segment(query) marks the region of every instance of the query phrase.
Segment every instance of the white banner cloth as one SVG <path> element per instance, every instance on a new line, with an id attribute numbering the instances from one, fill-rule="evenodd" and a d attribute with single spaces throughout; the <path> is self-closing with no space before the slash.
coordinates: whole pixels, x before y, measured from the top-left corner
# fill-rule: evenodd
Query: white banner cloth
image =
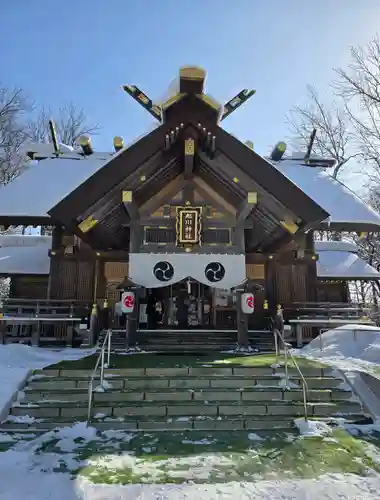
<path id="1" fill-rule="evenodd" d="M 246 279 L 245 258 L 245 254 L 173 254 L 131 253 L 129 257 L 129 277 L 133 282 L 146 288 L 155 288 L 167 286 L 180 281 L 186 278 L 192 278 L 206 285 L 218 288 L 228 289 L 240 284 Z"/>

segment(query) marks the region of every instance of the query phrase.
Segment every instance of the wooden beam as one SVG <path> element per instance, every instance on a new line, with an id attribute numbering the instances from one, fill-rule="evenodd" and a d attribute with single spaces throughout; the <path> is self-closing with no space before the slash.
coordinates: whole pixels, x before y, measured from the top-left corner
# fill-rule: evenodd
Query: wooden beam
<path id="1" fill-rule="evenodd" d="M 186 182 L 182 173 L 174 179 L 165 186 L 162 190 L 158 192 L 147 201 L 140 207 L 140 217 L 148 216 L 153 213 L 157 210 L 168 201 L 170 201 L 178 192 L 182 190 Z"/>
<path id="2" fill-rule="evenodd" d="M 120 203 L 120 191 L 128 186 L 128 188 L 133 190 L 137 193 L 140 188 L 152 180 L 154 182 L 155 177 L 154 176 L 159 167 L 160 163 L 164 163 L 166 168 L 171 166 L 178 160 L 174 157 L 169 159 L 169 160 L 160 153 L 154 155 L 145 163 L 137 168 L 137 170 L 128 176 L 115 186 L 107 193 L 90 206 L 79 216 L 83 219 L 91 215 L 95 219 L 100 220 L 105 216 L 109 215 L 110 211 L 118 207 Z"/>
<path id="3" fill-rule="evenodd" d="M 133 198 L 133 192 L 130 190 L 123 190 L 122 193 L 122 202 L 132 222 L 133 221 L 138 221 L 139 219 L 139 212 L 137 206 L 134 201 Z"/>
<path id="4" fill-rule="evenodd" d="M 127 93 L 137 102 L 145 109 L 157 120 L 161 123 L 162 121 L 162 111 L 160 107 L 156 105 L 154 105 L 152 100 L 135 85 L 123 85 L 122 88 Z"/>
<path id="5" fill-rule="evenodd" d="M 182 190 L 182 206 L 186 204 L 187 203 L 191 203 L 189 204 L 193 205 L 195 204 L 194 195 L 194 185 L 193 183 L 188 181 L 184 186 Z"/>
<path id="6" fill-rule="evenodd" d="M 96 219 L 91 215 L 89 216 L 81 222 L 77 226 L 80 232 L 84 234 L 87 233 L 93 229 L 98 222 L 98 220 Z"/>
<path id="7" fill-rule="evenodd" d="M 207 254 L 211 253 L 220 254 L 240 254 L 241 250 L 235 245 L 211 244 L 202 244 L 202 246 L 194 248 L 194 253 L 201 254 Z M 162 243 L 164 244 L 150 243 L 141 246 L 140 251 L 146 253 L 162 253 L 163 251 L 167 253 L 185 253 L 184 247 L 181 247 L 174 244 Z"/>
<path id="8" fill-rule="evenodd" d="M 302 219 L 307 223 L 315 223 L 327 219 L 328 213 L 308 196 L 283 174 L 278 170 L 268 161 L 258 155 L 220 127 L 209 125 L 210 131 L 216 135 L 217 143 L 225 156 L 230 158 L 234 158 L 234 162 L 239 165 L 240 169 L 248 175 L 254 178 L 255 182 L 296 215 L 302 214 Z"/>
<path id="9" fill-rule="evenodd" d="M 212 218 L 202 217 L 202 228 L 207 229 L 217 229 L 232 228 L 236 226 L 236 219 L 232 217 Z M 142 226 L 163 227 L 174 228 L 176 222 L 175 218 L 161 217 L 145 217 L 140 218 L 139 222 Z M 246 219 L 244 222 L 244 229 L 252 229 L 254 224 L 252 220 Z M 122 224 L 121 227 L 130 227 L 132 223 L 129 221 Z"/>
<path id="10" fill-rule="evenodd" d="M 152 158 L 155 160 L 155 156 L 163 158 L 163 148 L 166 134 L 171 124 L 168 125 L 159 127 L 135 143 L 123 150 L 120 154 L 116 155 L 107 163 L 56 205 L 49 211 L 49 215 L 53 218 L 69 227 L 73 219 L 86 210 L 119 184 L 125 181 L 125 179 L 143 165 L 149 163 Z"/>
<path id="11" fill-rule="evenodd" d="M 193 172 L 195 163 L 194 158 L 195 160 L 194 154 L 195 156 L 195 142 L 193 138 L 189 138 L 185 140 L 184 145 L 184 176 L 185 180 L 189 180 L 193 176 Z"/>
<path id="12" fill-rule="evenodd" d="M 78 220 L 83 219 L 81 220 L 93 219 L 99 221 L 106 216 L 118 206 L 118 201 L 113 198 L 106 201 L 100 199 L 93 209 L 87 210 L 82 214 L 78 218 Z"/>
<path id="13" fill-rule="evenodd" d="M 240 209 L 236 216 L 237 223 L 239 224 L 247 218 L 255 207 L 256 207 L 258 198 L 257 196 L 257 192 L 248 192 L 247 195 L 246 199 L 244 200 Z"/>
<path id="14" fill-rule="evenodd" d="M 220 195 L 210 186 L 202 179 L 198 176 L 194 176 L 193 181 L 195 186 L 200 195 L 206 199 L 212 200 L 218 210 L 229 213 L 235 218 L 238 210 L 232 205 L 224 200 L 224 198 Z"/>
<path id="15" fill-rule="evenodd" d="M 300 228 L 294 221 L 286 219 L 287 220 L 281 220 L 280 223 L 283 228 L 287 230 L 290 234 L 294 235 Z"/>
<path id="16" fill-rule="evenodd" d="M 224 120 L 226 118 L 231 114 L 239 107 L 244 103 L 252 96 L 257 92 L 254 90 L 244 89 L 238 94 L 227 102 L 224 106 L 224 110 L 220 121 Z"/>

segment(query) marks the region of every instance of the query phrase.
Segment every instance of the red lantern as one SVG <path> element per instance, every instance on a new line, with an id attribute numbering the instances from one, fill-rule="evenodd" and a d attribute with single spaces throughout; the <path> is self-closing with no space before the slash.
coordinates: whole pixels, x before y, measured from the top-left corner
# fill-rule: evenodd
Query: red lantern
<path id="1" fill-rule="evenodd" d="M 123 313 L 132 313 L 134 309 L 135 303 L 135 296 L 133 292 L 127 291 L 122 294 L 121 303 L 121 309 Z"/>
<path id="2" fill-rule="evenodd" d="M 242 312 L 245 314 L 252 314 L 254 311 L 254 295 L 251 293 L 243 293 L 241 297 L 241 302 Z"/>

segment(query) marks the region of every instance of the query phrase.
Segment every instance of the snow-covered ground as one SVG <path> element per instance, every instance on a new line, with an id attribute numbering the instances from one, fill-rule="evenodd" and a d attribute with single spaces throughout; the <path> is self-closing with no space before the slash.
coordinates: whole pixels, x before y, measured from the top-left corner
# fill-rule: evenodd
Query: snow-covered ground
<path id="1" fill-rule="evenodd" d="M 227 454 L 209 453 L 206 447 L 216 440 L 182 441 L 196 449 L 189 455 L 179 455 L 151 461 L 120 450 L 120 446 L 128 444 L 135 436 L 125 431 L 106 431 L 100 439 L 94 428 L 87 428 L 83 422 L 72 427 L 47 433 L 30 441 L 21 440 L 10 449 L 0 454 L 0 500 L 15 498 L 30 500 L 176 500 L 180 499 L 227 500 L 234 498 L 244 499 L 283 500 L 320 500 L 321 496 L 329 500 L 380 499 L 380 477 L 376 472 L 369 470 L 362 476 L 351 474 L 326 474 L 313 479 L 277 478 L 274 464 L 272 478 L 260 479 L 247 469 L 245 481 L 209 481 L 215 484 L 195 484 L 212 478 L 221 478 L 223 472 L 227 478 L 229 469 L 233 471 L 237 463 Z M 311 436 L 334 442 L 334 437 L 330 437 L 332 430 L 322 423 L 306 423 L 300 419 L 297 424 L 306 439 Z M 131 471 L 142 476 L 142 484 L 100 484 L 102 476 L 97 473 L 97 467 L 101 468 L 101 473 L 108 483 L 118 483 L 122 474 Z M 94 446 L 93 456 L 87 460 L 81 460 L 81 451 L 97 439 L 98 446 Z M 173 479 L 186 478 L 182 484 L 148 484 L 162 481 L 162 474 Z M 379 463 L 380 457 L 377 447 L 368 447 L 368 453 L 372 453 L 371 458 Z M 108 443 L 113 443 L 114 453 L 103 453 L 101 446 Z M 89 472 L 72 479 L 71 472 L 87 468 Z M 261 440 L 254 433 L 249 439 L 260 444 Z M 255 454 L 254 448 L 248 453 Z M 255 458 L 260 460 L 259 452 Z M 273 448 L 278 451 L 275 442 Z"/>
<path id="2" fill-rule="evenodd" d="M 32 347 L 20 344 L 11 344 L 9 345 L 0 345 L 0 375 L 1 379 L 0 388 L 0 415 L 7 406 L 12 397 L 23 382 L 30 371 L 34 369 L 40 369 L 55 363 L 66 360 L 76 360 L 92 354 L 95 350 L 73 349 L 68 348 L 60 349 L 51 349 Z"/>
<path id="3" fill-rule="evenodd" d="M 118 436 L 118 431 L 104 432 L 105 446 L 111 446 L 114 450 L 102 451 L 96 444 L 90 458 L 84 459 L 81 455 L 81 447 L 90 446 L 96 437 L 96 430 L 81 423 L 72 427 L 49 432 L 41 436 L 22 437 L 15 435 L 0 434 L 0 446 L 6 446 L 6 450 L 0 453 L 0 500 L 15 498 L 30 500 L 174 500 L 184 499 L 223 500 L 237 498 L 241 500 L 287 500 L 320 500 L 321 496 L 328 500 L 380 499 L 380 475 L 370 469 L 364 476 L 352 474 L 324 474 L 313 479 L 279 478 L 273 469 L 273 477 L 255 478 L 248 471 L 246 480 L 215 483 L 211 475 L 235 469 L 229 461 L 228 453 L 222 456 L 207 451 L 207 447 L 214 442 L 209 438 L 197 441 L 184 443 L 197 448 L 200 452 L 161 459 L 163 470 L 159 469 L 159 462 L 139 458 L 127 452 L 120 453 L 120 443 L 125 445 L 134 436 L 125 432 Z M 50 350 L 18 345 L 0 346 L 0 373 L 2 380 L 0 391 L 0 408 L 7 404 L 30 370 L 44 367 L 62 360 L 78 359 L 94 352 L 74 349 Z M 376 366 L 376 351 L 380 346 L 380 330 L 366 328 L 365 339 L 346 332 L 324 334 L 324 351 L 320 352 L 320 344 L 318 339 L 300 354 L 324 360 L 328 362 L 346 364 L 345 368 L 372 365 Z M 306 440 L 310 436 L 333 441 L 329 435 L 330 429 L 323 423 L 306 423 L 301 419 L 295 423 Z M 96 474 L 96 468 L 106 471 L 107 483 L 116 482 L 125 468 L 142 474 L 143 484 L 101 484 L 101 476 Z M 185 478 L 182 484 L 150 484 L 155 476 L 158 480 L 166 466 L 172 478 Z M 247 436 L 252 443 L 261 441 L 257 434 Z M 72 474 L 79 470 L 87 470 L 87 474 Z M 376 452 L 375 460 L 380 464 L 380 455 Z M 142 447 L 142 451 L 149 454 L 149 449 Z M 211 484 L 196 484 L 201 480 Z"/>
<path id="4" fill-rule="evenodd" d="M 293 354 L 310 358 L 332 365 L 341 370 L 346 371 L 362 371 L 374 374 L 380 376 L 380 328 L 360 324 L 356 325 L 342 326 L 325 332 L 316 338 L 306 346 L 301 349 L 294 350 Z"/>
<path id="5" fill-rule="evenodd" d="M 207 480 L 212 472 L 226 470 L 234 465 L 228 457 L 207 453 L 205 441 L 194 443 L 199 445 L 199 452 L 191 455 L 162 459 L 168 467 L 167 472 L 168 477 L 189 477 L 183 484 L 150 484 L 160 479 L 159 474 L 164 472 L 157 467 L 157 461 L 144 460 L 127 453 L 94 456 L 86 462 L 80 460 L 80 456 L 75 455 L 75 447 L 79 447 L 78 438 L 82 440 L 82 446 L 94 439 L 96 430 L 79 425 L 49 433 L 29 442 L 20 442 L 11 449 L 0 454 L 0 500 L 9 500 L 14 497 L 29 500 L 175 500 L 181 499 L 226 500 L 234 498 L 242 499 L 283 500 L 320 500 L 321 496 L 328 500 L 380 499 L 380 476 L 371 470 L 364 477 L 351 474 L 325 474 L 315 479 L 278 479 L 274 470 L 273 478 L 264 480 L 258 478 L 252 481 L 251 473 L 246 472 L 247 481 L 218 482 L 219 484 L 195 484 L 201 480 Z M 96 475 L 96 466 L 100 466 L 108 483 L 117 482 L 121 472 L 128 470 L 140 473 L 144 479 L 144 484 L 93 484 L 103 482 Z M 66 472 L 53 472 L 63 466 L 72 470 L 88 467 L 93 468 L 87 477 L 79 475 L 74 479 Z M 307 429 L 300 423 L 305 435 L 312 436 L 326 435 L 329 431 L 325 427 L 314 424 Z M 53 451 L 41 450 L 53 438 L 58 441 Z M 113 440 L 118 431 L 108 431 L 108 439 Z M 125 433 L 125 443 L 134 436 Z M 374 459 L 379 460 L 375 449 Z"/>

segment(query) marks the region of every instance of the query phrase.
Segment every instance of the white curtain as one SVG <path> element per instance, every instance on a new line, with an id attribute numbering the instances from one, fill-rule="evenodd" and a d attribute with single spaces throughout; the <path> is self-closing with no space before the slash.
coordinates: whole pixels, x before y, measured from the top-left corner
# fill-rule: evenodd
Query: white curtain
<path id="1" fill-rule="evenodd" d="M 245 260 L 245 254 L 232 255 L 224 254 L 165 254 L 131 253 L 129 263 L 129 278 L 135 283 L 148 288 L 156 288 L 166 286 L 180 281 L 186 278 L 192 278 L 204 284 L 218 288 L 228 289 L 240 284 L 246 279 Z"/>

